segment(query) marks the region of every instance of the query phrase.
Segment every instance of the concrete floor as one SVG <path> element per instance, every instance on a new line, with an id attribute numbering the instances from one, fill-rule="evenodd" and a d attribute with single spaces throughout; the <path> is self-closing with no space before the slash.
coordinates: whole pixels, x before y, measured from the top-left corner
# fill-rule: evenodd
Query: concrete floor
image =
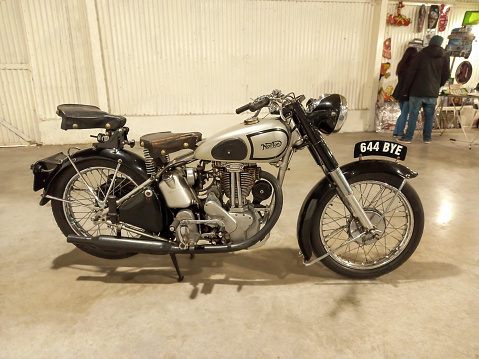
<path id="1" fill-rule="evenodd" d="M 306 151 L 296 154 L 285 181 L 285 209 L 266 246 L 259 249 L 231 254 L 198 256 L 194 259 L 178 257 L 186 279 L 177 284 L 176 274 L 168 256 L 141 255 L 120 261 L 101 260 L 85 254 L 67 242 L 54 222 L 50 206 L 38 207 L 40 193 L 33 193 L 30 164 L 57 151 L 65 151 L 68 146 L 53 146 L 0 149 L 0 267 L 1 271 L 0 332 L 0 358 L 353 358 L 479 358 L 479 237 L 476 224 L 479 214 L 479 145 L 469 150 L 460 130 L 449 130 L 441 137 L 435 132 L 432 144 L 426 145 L 417 140 L 408 146 L 409 152 L 405 164 L 421 174 L 411 182 L 422 199 L 426 216 L 425 229 L 421 244 L 408 262 L 394 272 L 375 280 L 359 281 L 339 277 L 320 264 L 304 268 L 298 255 L 295 230 L 298 211 L 307 192 L 322 175 Z M 354 142 L 367 139 L 391 139 L 389 134 L 348 133 L 331 135 L 326 139 L 340 164 L 351 162 Z"/>

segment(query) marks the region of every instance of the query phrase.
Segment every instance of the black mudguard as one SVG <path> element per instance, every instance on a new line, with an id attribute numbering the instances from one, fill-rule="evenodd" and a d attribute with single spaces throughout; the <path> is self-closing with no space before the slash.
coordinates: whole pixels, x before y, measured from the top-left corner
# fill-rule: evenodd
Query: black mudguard
<path id="1" fill-rule="evenodd" d="M 317 208 L 328 191 L 334 189 L 331 179 L 326 176 L 316 184 L 307 196 L 303 204 L 299 215 L 297 229 L 298 243 L 305 260 L 310 260 L 312 253 L 311 232 L 313 224 L 313 216 Z M 363 160 L 349 163 L 340 168 L 348 181 L 352 177 L 368 173 L 387 173 L 396 175 L 400 178 L 414 178 L 419 174 L 398 163 L 384 160 Z"/>
<path id="2" fill-rule="evenodd" d="M 88 148 L 77 152 L 70 157 L 75 160 L 75 164 L 85 160 L 98 159 L 102 158 L 117 161 L 121 158 L 122 164 L 137 172 L 143 176 L 145 180 L 149 178 L 146 172 L 145 163 L 143 158 L 134 153 L 124 150 Z M 46 195 L 52 195 L 56 189 L 56 181 L 67 168 L 73 166 L 66 157 L 58 165 L 59 168 L 54 171 L 54 175 L 48 177 L 43 183 L 44 192 L 41 200 L 39 204 L 42 206 L 49 202 L 50 199 L 46 198 Z"/>

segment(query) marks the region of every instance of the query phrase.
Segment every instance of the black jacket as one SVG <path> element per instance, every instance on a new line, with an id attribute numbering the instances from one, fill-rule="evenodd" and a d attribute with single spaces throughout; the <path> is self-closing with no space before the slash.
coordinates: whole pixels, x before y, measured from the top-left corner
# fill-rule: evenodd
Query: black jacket
<path id="1" fill-rule="evenodd" d="M 444 85 L 450 76 L 450 71 L 449 67 L 450 63 L 449 55 L 447 53 L 442 47 L 435 45 L 429 45 L 417 54 L 410 67 L 404 84 L 405 93 L 415 97 L 433 97 L 437 98 L 439 94 L 439 88 Z"/>
<path id="2" fill-rule="evenodd" d="M 408 92 L 405 88 L 405 84 L 407 76 L 408 68 L 403 68 L 398 74 L 398 82 L 392 94 L 392 96 L 395 100 L 399 102 L 404 101 L 408 101 Z"/>

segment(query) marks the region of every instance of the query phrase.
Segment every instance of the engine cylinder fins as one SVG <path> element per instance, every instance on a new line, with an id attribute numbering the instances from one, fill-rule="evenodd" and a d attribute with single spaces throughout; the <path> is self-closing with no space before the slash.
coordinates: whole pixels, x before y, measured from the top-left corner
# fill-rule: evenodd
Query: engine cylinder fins
<path id="1" fill-rule="evenodd" d="M 245 166 L 240 174 L 240 178 L 241 196 L 244 200 L 251 192 L 256 180 L 259 176 L 260 169 L 255 166 Z M 222 190 L 228 198 L 231 198 L 231 173 L 226 171 L 222 171 L 220 177 L 220 184 Z M 237 190 L 235 187 L 234 192 L 237 198 Z"/>

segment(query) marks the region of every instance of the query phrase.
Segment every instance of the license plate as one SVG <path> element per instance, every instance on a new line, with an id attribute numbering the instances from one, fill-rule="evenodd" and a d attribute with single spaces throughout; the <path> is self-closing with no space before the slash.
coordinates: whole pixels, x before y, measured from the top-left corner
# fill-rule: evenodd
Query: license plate
<path id="1" fill-rule="evenodd" d="M 402 160 L 405 160 L 406 155 L 407 151 L 407 147 L 403 145 L 396 142 L 385 141 L 375 140 L 369 141 L 364 141 L 357 143 L 354 148 L 354 157 L 356 158 L 360 156 L 384 156 Z"/>

